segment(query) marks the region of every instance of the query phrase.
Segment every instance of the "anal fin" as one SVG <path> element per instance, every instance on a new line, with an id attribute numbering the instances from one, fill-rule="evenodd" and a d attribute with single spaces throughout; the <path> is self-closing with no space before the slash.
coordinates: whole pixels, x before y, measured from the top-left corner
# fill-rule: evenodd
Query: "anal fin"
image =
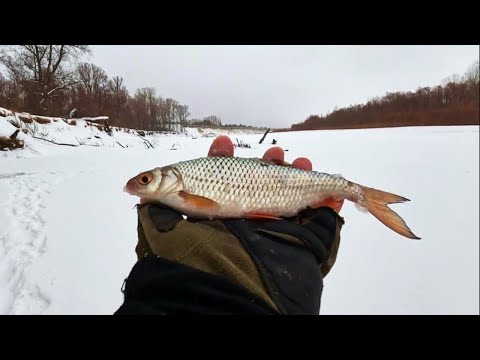
<path id="1" fill-rule="evenodd" d="M 325 207 L 329 207 L 334 209 L 338 207 L 341 204 L 342 200 L 340 199 L 336 199 L 333 197 L 328 197 L 326 198 L 321 200 L 317 202 L 312 204 L 311 207 L 314 208 Z"/>
<path id="2" fill-rule="evenodd" d="M 277 220 L 281 219 L 281 218 L 271 214 L 258 212 L 249 212 L 244 214 L 244 218 L 251 219 L 273 219 Z"/>

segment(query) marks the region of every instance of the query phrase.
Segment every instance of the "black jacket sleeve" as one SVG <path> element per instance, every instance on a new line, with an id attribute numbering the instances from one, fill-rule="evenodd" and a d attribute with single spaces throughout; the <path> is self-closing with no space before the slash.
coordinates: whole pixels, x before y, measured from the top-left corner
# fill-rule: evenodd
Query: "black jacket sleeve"
<path id="1" fill-rule="evenodd" d="M 177 263 L 170 261 L 154 255 L 147 255 L 139 260 L 133 268 L 125 282 L 124 301 L 114 315 L 192 315 L 197 314 L 210 315 L 247 314 L 270 315 L 277 313 L 261 299 L 251 294 L 245 289 L 223 278 Z"/>

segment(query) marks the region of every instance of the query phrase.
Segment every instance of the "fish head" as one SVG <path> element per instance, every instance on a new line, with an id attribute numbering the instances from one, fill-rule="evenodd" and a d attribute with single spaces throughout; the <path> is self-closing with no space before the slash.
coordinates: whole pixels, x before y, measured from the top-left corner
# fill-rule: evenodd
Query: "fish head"
<path id="1" fill-rule="evenodd" d="M 164 167 L 162 168 L 157 168 L 143 172 L 130 179 L 124 187 L 124 191 L 132 195 L 140 197 L 140 204 L 149 201 L 156 201 L 161 202 L 170 195 L 183 190 L 183 181 L 181 175 L 178 170 L 172 167 Z"/>

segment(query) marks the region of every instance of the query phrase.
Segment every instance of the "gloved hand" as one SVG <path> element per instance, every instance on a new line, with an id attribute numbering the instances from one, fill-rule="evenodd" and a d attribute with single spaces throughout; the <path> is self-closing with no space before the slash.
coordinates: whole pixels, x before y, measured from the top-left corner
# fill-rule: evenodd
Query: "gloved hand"
<path id="1" fill-rule="evenodd" d="M 128 313 L 127 298 L 135 299 L 137 311 L 140 302 L 144 313 L 151 313 L 152 306 L 163 313 L 241 313 L 318 314 L 323 286 L 323 280 L 335 262 L 340 240 L 340 230 L 345 221 L 337 214 L 344 202 L 328 199 L 321 208 L 304 210 L 294 217 L 280 220 L 248 220 L 244 219 L 212 220 L 185 219 L 181 214 L 165 206 L 145 204 L 138 206 L 138 243 L 135 249 L 139 260 L 126 283 L 125 295 L 126 299 L 121 313 Z M 215 140 L 210 149 L 209 156 L 233 156 L 233 145 L 228 137 L 220 137 Z M 285 165 L 283 149 L 276 147 L 265 152 L 264 159 Z M 152 262 L 166 266 L 174 278 L 178 274 L 172 289 L 172 281 L 166 281 L 164 276 L 157 277 L 151 274 L 157 269 Z M 293 161 L 292 166 L 308 170 L 312 169 L 311 162 L 303 157 Z M 139 270 L 141 261 L 148 261 L 149 275 L 145 282 L 145 271 Z M 170 301 L 158 300 L 164 296 L 171 297 Z M 179 298 L 187 294 L 191 299 Z M 194 273 L 202 277 L 196 280 Z M 154 290 L 162 284 L 162 289 Z M 155 297 L 148 291 L 155 292 Z"/>

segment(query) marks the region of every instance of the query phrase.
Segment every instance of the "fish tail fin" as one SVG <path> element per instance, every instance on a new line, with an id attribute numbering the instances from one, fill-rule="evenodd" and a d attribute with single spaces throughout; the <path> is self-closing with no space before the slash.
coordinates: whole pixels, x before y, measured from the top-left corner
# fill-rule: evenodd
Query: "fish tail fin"
<path id="1" fill-rule="evenodd" d="M 399 234 L 411 239 L 421 239 L 413 234 L 413 233 L 402 218 L 395 212 L 388 207 L 388 204 L 401 203 L 411 200 L 401 196 L 376 189 L 359 185 L 364 193 L 364 198 L 360 205 L 367 209 L 369 212 L 385 225 Z"/>

